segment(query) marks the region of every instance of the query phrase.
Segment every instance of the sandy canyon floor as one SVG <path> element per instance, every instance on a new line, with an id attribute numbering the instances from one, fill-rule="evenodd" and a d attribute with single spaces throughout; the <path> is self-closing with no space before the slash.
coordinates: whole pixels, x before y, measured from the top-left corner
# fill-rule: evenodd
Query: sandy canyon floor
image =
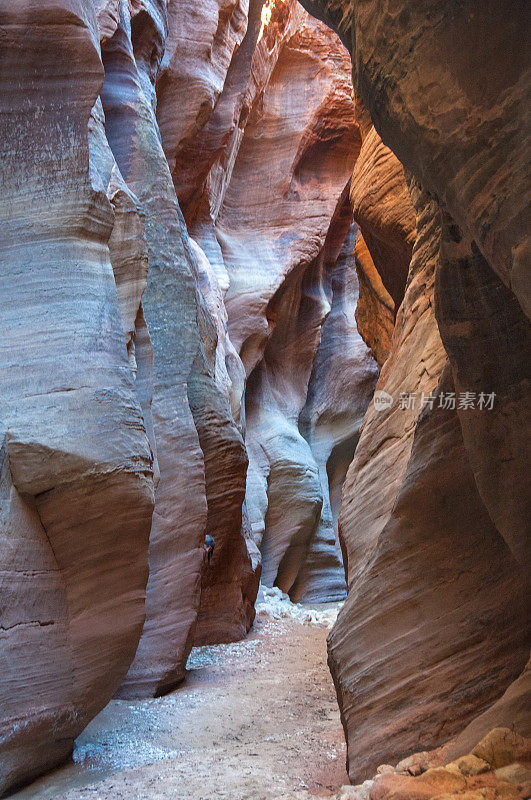
<path id="1" fill-rule="evenodd" d="M 345 746 L 334 689 L 326 663 L 326 626 L 305 623 L 291 617 L 276 619 L 261 611 L 248 638 L 241 643 L 193 649 L 188 665 L 188 679 L 182 687 L 167 697 L 145 701 L 112 701 L 78 738 L 72 762 L 14 795 L 15 800 L 206 800 L 272 800 L 287 793 L 307 790 L 313 797 L 333 797 L 341 785 L 348 782 L 345 767 Z"/>

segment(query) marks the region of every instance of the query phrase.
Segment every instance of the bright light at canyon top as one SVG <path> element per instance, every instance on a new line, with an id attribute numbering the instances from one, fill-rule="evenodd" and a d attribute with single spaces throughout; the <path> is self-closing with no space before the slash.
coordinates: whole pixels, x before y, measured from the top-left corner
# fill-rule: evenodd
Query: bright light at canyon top
<path id="1" fill-rule="evenodd" d="M 276 4 L 276 0 L 267 0 L 262 9 L 261 16 L 261 20 L 262 24 L 258 39 L 257 41 L 260 42 L 264 34 L 266 27 L 270 24 L 272 17 L 273 10 Z"/>

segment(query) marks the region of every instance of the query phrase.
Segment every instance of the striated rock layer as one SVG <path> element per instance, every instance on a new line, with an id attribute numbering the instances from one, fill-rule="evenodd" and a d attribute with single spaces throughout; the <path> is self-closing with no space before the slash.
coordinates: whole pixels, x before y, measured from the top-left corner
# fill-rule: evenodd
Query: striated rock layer
<path id="1" fill-rule="evenodd" d="M 127 353 L 123 325 L 133 330 L 146 270 L 141 258 L 128 276 L 135 289 L 118 291 L 113 275 L 111 234 L 125 243 L 130 235 L 123 217 L 113 232 L 113 210 L 97 167 L 99 157 L 94 141 L 88 142 L 89 118 L 103 80 L 97 24 L 92 4 L 63 0 L 59 2 L 0 4 L 3 35 L 0 55 L 3 86 L 0 103 L 2 210 L 2 339 L 0 371 L 2 376 L 0 530 L 2 558 L 0 641 L 1 681 L 0 792 L 55 765 L 71 751 L 74 738 L 110 698 L 122 680 L 133 657 L 144 621 L 144 595 L 147 576 L 147 545 L 153 505 L 153 459 Z"/>
<path id="2" fill-rule="evenodd" d="M 298 599 L 340 598 L 344 593 L 343 567 L 331 517 L 326 461 L 303 436 L 299 417 L 305 405 L 313 365 L 321 339 L 321 328 L 331 308 L 330 281 L 351 221 L 337 199 L 346 187 L 359 144 L 358 129 L 354 120 L 347 57 L 330 33 L 299 10 L 294 11 L 267 85 L 253 105 L 216 221 L 216 233 L 230 280 L 226 299 L 230 336 L 241 357 L 249 377 L 246 393 L 246 416 L 250 471 L 247 506 L 253 534 L 262 551 L 264 583 L 277 585 Z M 356 412 L 349 421 L 356 428 Z"/>
<path id="3" fill-rule="evenodd" d="M 351 222 L 343 197 L 361 143 L 354 115 L 348 54 L 326 27 L 313 21 L 294 1 L 267 3 L 269 15 L 261 15 L 263 2 L 250 1 L 245 30 L 241 24 L 242 7 L 234 3 L 218 17 L 218 34 L 189 54 L 189 26 L 208 10 L 171 16 L 168 44 L 157 83 L 157 117 L 167 158 L 190 232 L 202 250 L 203 272 L 219 285 L 218 306 L 227 308 L 217 332 L 230 359 L 228 387 L 233 415 L 245 437 L 250 460 L 244 520 L 248 527 L 247 551 L 261 546 L 264 582 L 281 586 L 300 599 L 326 599 L 344 596 L 343 566 L 330 503 L 330 483 L 322 444 L 305 439 L 299 417 L 305 405 L 312 368 L 320 344 L 321 329 L 330 310 L 332 275 Z M 203 596 L 196 642 L 223 640 L 229 630 L 223 617 L 223 592 L 231 592 L 230 564 L 216 549 L 212 563 L 203 569 Z M 353 385 L 353 404 L 343 410 L 345 437 L 353 437 L 369 395 L 365 349 L 354 333 L 345 359 L 359 360 L 359 398 Z M 214 53 L 225 30 L 226 40 L 215 65 L 228 67 L 222 88 L 213 64 Z M 184 97 L 179 88 L 193 74 L 201 89 Z M 211 530 L 217 541 L 236 537 L 239 520 L 232 512 L 232 534 Z M 354 271 L 352 246 L 339 269 Z M 346 469 L 345 465 L 334 489 L 337 495 Z M 193 69 L 187 61 L 187 53 L 197 60 Z M 325 352 L 341 347 L 337 339 Z M 356 331 L 352 312 L 349 324 Z"/>
<path id="4" fill-rule="evenodd" d="M 508 710 L 525 697 L 525 674 L 509 686 L 526 664 L 529 635 L 526 612 L 529 571 L 528 439 L 529 373 L 528 281 L 522 278 L 527 245 L 525 186 L 528 176 L 523 100 L 528 82 L 524 42 L 525 10 L 519 3 L 506 15 L 496 3 L 406 3 L 400 11 L 378 0 L 355 3 L 304 2 L 331 25 L 342 25 L 342 37 L 352 45 L 356 90 L 369 111 L 378 134 L 432 197 L 433 230 L 418 228 L 417 243 L 432 237 L 435 286 L 428 294 L 449 363 L 434 402 L 418 419 L 382 440 L 395 405 L 376 422 L 376 408 L 369 409 L 359 447 L 345 487 L 340 531 L 348 558 L 350 597 L 330 638 L 330 659 L 349 743 L 351 777 L 364 777 L 378 751 L 381 759 L 397 758 L 420 743 L 431 748 L 466 727 L 479 736 L 495 723 L 497 713 L 506 725 Z M 379 388 L 396 391 L 410 391 L 412 373 L 428 378 L 424 349 L 419 341 L 400 373 L 401 352 L 410 349 L 420 324 L 410 303 L 420 253 L 416 244 L 402 306 Z M 483 398 L 483 407 L 468 408 L 466 402 L 438 410 L 437 399 L 454 390 L 465 397 Z M 368 340 L 379 343 L 380 330 L 364 310 L 360 315 Z M 386 499 L 383 518 L 362 501 L 373 492 Z M 369 237 L 366 243 L 385 287 L 394 294 Z M 435 641 L 428 623 L 433 596 L 442 591 L 432 608 L 437 621 Z M 512 51 L 511 63 L 498 68 L 500 52 Z M 386 565 L 392 552 L 396 563 L 386 582 Z M 510 724 L 525 725 L 525 713 L 517 712 Z M 381 474 L 366 477 L 383 455 Z M 485 409 L 485 398 L 495 395 L 494 409 Z M 385 586 L 385 615 L 377 605 Z M 407 330 L 401 318 L 402 310 L 410 311 Z M 446 454 L 453 452 L 456 458 L 445 468 Z M 399 670 L 413 658 L 406 676 Z M 375 306 L 375 291 L 364 295 Z M 400 664 L 392 662 L 405 646 Z M 429 478 L 439 468 L 436 484 Z M 485 593 L 485 583 L 498 589 Z M 386 382 L 394 371 L 397 383 Z"/>
<path id="5" fill-rule="evenodd" d="M 4 298 L 2 362 L 0 533 L 3 543 L 0 638 L 2 719 L 0 792 L 64 759 L 78 734 L 118 688 L 122 697 L 157 695 L 174 688 L 183 678 L 191 645 L 242 638 L 252 624 L 263 550 L 265 579 L 304 599 L 339 599 L 346 591 L 337 524 L 341 488 L 376 377 L 376 369 L 354 319 L 357 287 L 348 185 L 361 143 L 352 103 L 349 58 L 335 36 L 291 0 L 271 2 L 227 0 L 202 4 L 127 0 L 65 0 L 37 4 L 23 1 L 16 8 L 0 3 L 2 36 L 2 149 Z M 203 544 L 207 532 L 216 540 L 212 560 L 206 561 Z"/>
<path id="6" fill-rule="evenodd" d="M 361 231 L 363 239 L 385 288 L 391 297 L 396 310 L 402 302 L 415 238 L 415 211 L 408 192 L 402 165 L 389 148 L 385 146 L 373 126 L 369 115 L 360 99 L 356 98 L 356 118 L 359 123 L 362 142 L 361 150 L 355 164 L 351 184 L 350 198 L 354 217 Z"/>
<path id="7" fill-rule="evenodd" d="M 179 209 L 153 111 L 154 80 L 163 50 L 167 22 L 157 3 L 131 9 L 127 2 L 65 3 L 19 4 L 16 10 L 0 7 L 0 17 L 7 37 L 2 48 L 2 152 L 4 292 L 1 435 L 1 534 L 3 541 L 0 638 L 2 717 L 0 792 L 56 764 L 71 751 L 74 738 L 117 690 L 134 658 L 145 617 L 148 542 L 153 506 L 153 475 L 158 486 L 150 547 L 146 624 L 138 653 L 121 692 L 128 695 L 164 692 L 182 679 L 200 604 L 204 529 L 230 517 L 229 566 L 237 584 L 225 609 L 231 639 L 243 635 L 251 623 L 258 580 L 256 551 L 250 555 L 240 525 L 247 459 L 241 435 L 233 419 L 226 371 L 217 370 L 216 321 L 201 292 L 200 268 Z M 233 494 L 213 489 L 221 478 L 234 484 Z"/>
<path id="8" fill-rule="evenodd" d="M 377 368 L 358 332 L 353 311 L 357 305 L 359 294 L 357 275 L 353 269 L 356 237 L 356 228 L 350 221 L 350 208 L 347 202 L 341 211 L 341 217 L 350 224 L 341 252 L 327 279 L 330 310 L 322 328 L 320 344 L 313 363 L 305 405 L 299 417 L 300 429 L 309 444 L 318 468 L 323 498 L 323 506 L 318 527 L 310 544 L 310 552 L 300 571 L 292 593 L 293 597 L 302 596 L 305 587 L 316 581 L 315 571 L 319 576 L 319 586 L 323 587 L 321 597 L 326 602 L 333 594 L 333 588 L 330 584 L 331 569 L 324 556 L 327 541 L 339 543 L 338 521 L 343 483 L 358 443 L 360 426 L 367 406 L 372 395 L 377 377 Z"/>
<path id="9" fill-rule="evenodd" d="M 207 529 L 218 538 L 218 552 L 223 553 L 222 525 L 236 526 L 225 546 L 240 546 L 240 557 L 235 552 L 231 569 L 247 565 L 248 574 L 253 570 L 237 520 L 245 489 L 246 456 L 240 435 L 232 419 L 229 403 L 216 383 L 216 326 L 200 288 L 199 266 L 177 202 L 151 103 L 157 64 L 162 55 L 166 28 L 153 10 L 130 20 L 128 9 L 123 5 L 120 26 L 102 50 L 106 76 L 102 92 L 109 141 L 126 181 L 141 200 L 145 215 L 150 268 L 143 306 L 155 353 L 153 381 L 154 430 L 160 474 L 150 545 L 150 574 L 147 591 L 146 622 L 137 655 L 121 691 L 122 696 L 159 694 L 172 688 L 184 677 L 186 660 L 191 649 L 200 601 L 204 535 Z M 252 621 L 252 586 L 248 596 L 231 597 L 230 618 L 241 615 L 240 625 L 233 619 L 229 636 L 243 635 Z M 224 480 L 226 491 L 220 501 L 216 483 Z M 234 486 L 232 494 L 228 489 L 231 480 Z"/>

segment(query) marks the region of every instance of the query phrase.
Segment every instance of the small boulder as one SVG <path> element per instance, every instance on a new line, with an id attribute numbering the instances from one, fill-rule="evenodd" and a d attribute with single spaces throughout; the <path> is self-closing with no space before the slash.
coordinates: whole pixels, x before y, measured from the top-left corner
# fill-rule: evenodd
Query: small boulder
<path id="1" fill-rule="evenodd" d="M 395 774 L 396 770 L 393 766 L 386 764 L 384 764 L 377 767 L 377 774 L 381 775 L 386 774 Z"/>
<path id="2" fill-rule="evenodd" d="M 484 737 L 472 751 L 474 755 L 486 761 L 495 769 L 507 766 L 525 755 L 529 753 L 531 742 L 523 737 L 507 728 L 495 728 Z"/>
<path id="3" fill-rule="evenodd" d="M 428 770 L 418 777 L 414 777 L 406 775 L 390 774 L 382 775 L 374 783 L 369 796 L 371 800 L 431 800 L 442 795 L 461 792 L 466 789 L 466 780 L 462 775 L 453 773 L 439 767 Z"/>
<path id="4" fill-rule="evenodd" d="M 446 770 L 466 776 L 475 776 L 481 774 L 490 770 L 490 765 L 484 760 L 472 754 L 470 754 L 459 758 L 445 766 Z"/>
<path id="5" fill-rule="evenodd" d="M 499 768 L 495 770 L 496 777 L 500 780 L 513 784 L 524 786 L 531 783 L 531 769 L 526 765 L 516 762 L 504 767 Z"/>
<path id="6" fill-rule="evenodd" d="M 401 760 L 397 765 L 395 771 L 398 773 L 408 774 L 414 776 L 419 775 L 426 771 L 430 766 L 430 753 L 426 751 L 422 751 Z"/>
<path id="7" fill-rule="evenodd" d="M 429 769 L 416 779 L 417 785 L 422 785 L 429 787 L 430 791 L 442 793 L 445 792 L 459 792 L 466 788 L 466 782 L 463 776 L 455 774 L 442 767 L 438 767 Z"/>

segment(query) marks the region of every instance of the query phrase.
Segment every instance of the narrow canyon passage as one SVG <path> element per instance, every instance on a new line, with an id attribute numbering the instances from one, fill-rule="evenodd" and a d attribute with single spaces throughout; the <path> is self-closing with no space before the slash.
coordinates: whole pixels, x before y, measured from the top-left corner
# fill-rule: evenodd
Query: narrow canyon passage
<path id="1" fill-rule="evenodd" d="M 277 620 L 261 611 L 251 634 L 242 643 L 194 648 L 189 661 L 186 683 L 177 691 L 162 698 L 139 701 L 113 700 L 90 724 L 75 744 L 74 761 L 15 795 L 12 800 L 269 800 L 301 790 L 321 798 L 335 796 L 337 788 L 348 781 L 345 769 L 345 744 L 334 690 L 326 661 L 326 636 L 330 628 L 323 623 L 308 624 L 289 616 Z"/>
<path id="2" fill-rule="evenodd" d="M 529 0 L 0 0 L 0 799 L 48 800 L 531 800 L 531 447 L 531 288 L 529 224 Z"/>

